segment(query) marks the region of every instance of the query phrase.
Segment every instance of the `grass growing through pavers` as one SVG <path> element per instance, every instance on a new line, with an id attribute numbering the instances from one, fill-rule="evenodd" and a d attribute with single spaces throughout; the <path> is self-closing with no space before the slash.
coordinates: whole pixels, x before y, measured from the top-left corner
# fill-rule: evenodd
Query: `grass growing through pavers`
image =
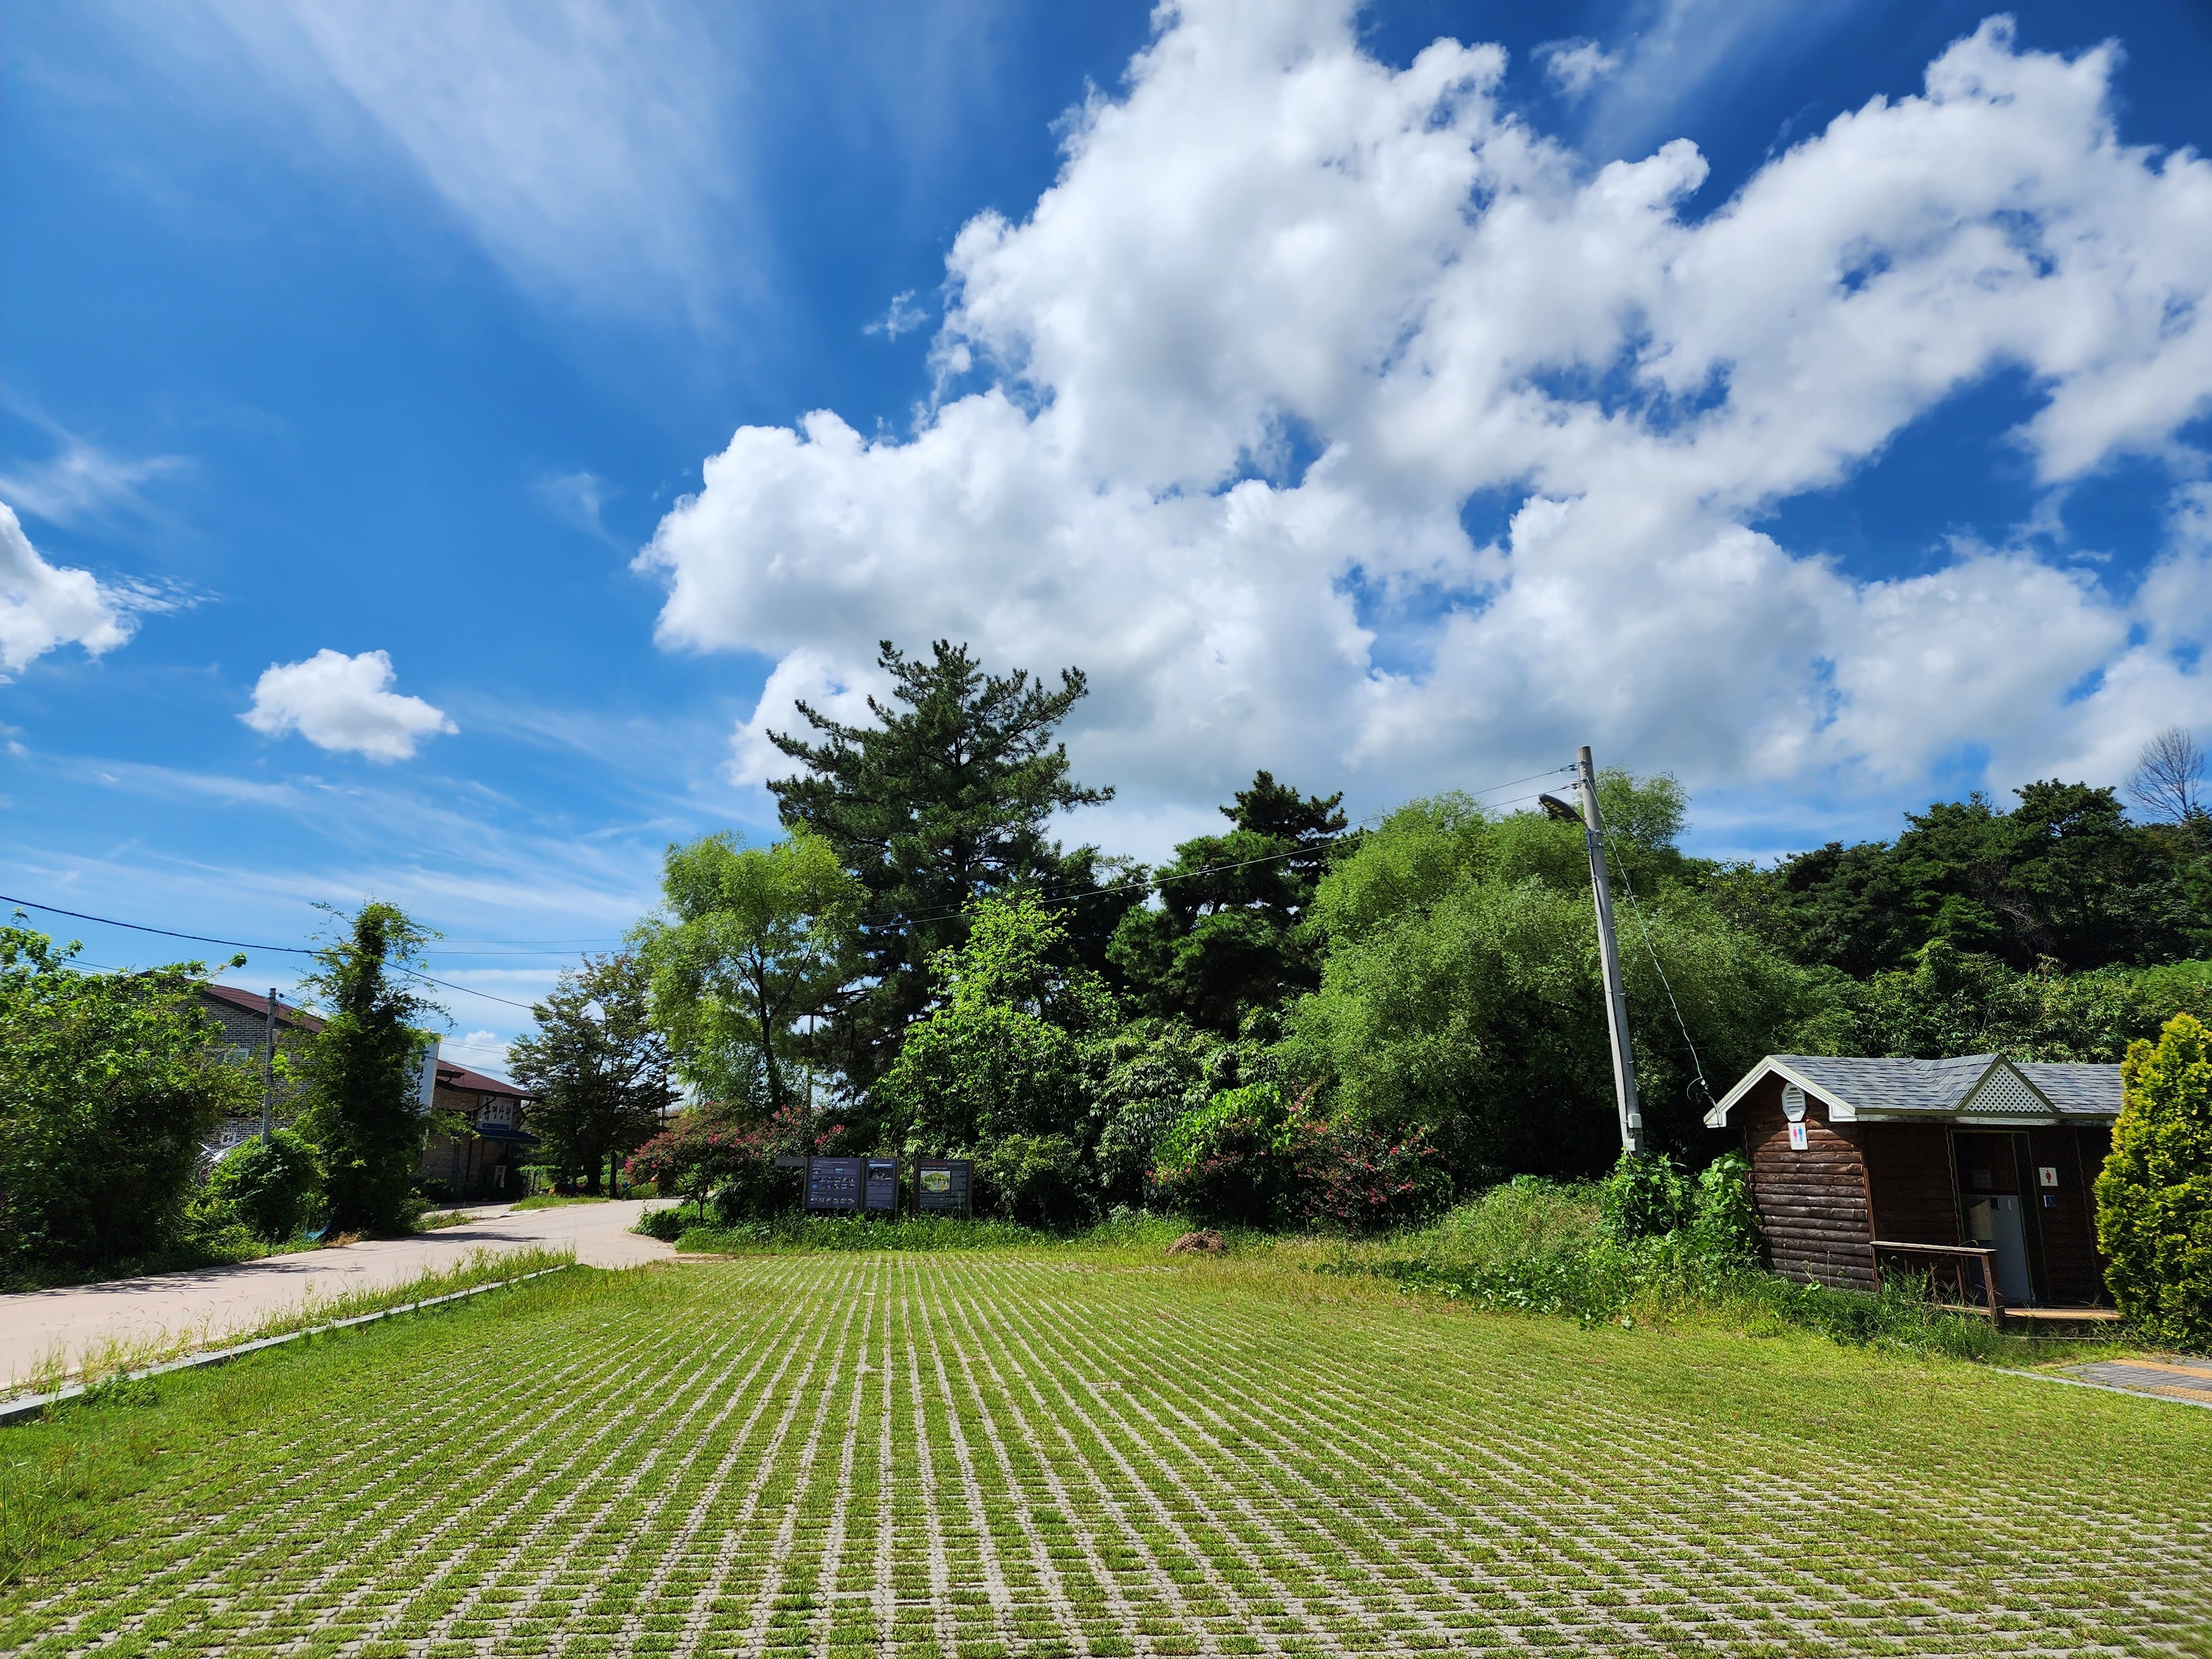
<path id="1" fill-rule="evenodd" d="M 105 1404 L 0 1434 L 0 1507 L 28 1480 L 77 1481 L 86 1527 L 38 1544 L 0 1595 L 0 1653 L 198 1651 L 380 1655 L 890 1653 L 958 1656 L 1522 1651 L 1800 1654 L 2212 1652 L 2212 1414 L 1850 1349 L 1813 1338 L 1590 1328 L 1408 1299 L 1379 1281 L 1302 1275 L 1264 1257 L 1164 1265 L 1133 1255 L 836 1252 L 605 1274 L 576 1270 L 480 1302 L 162 1384 L 157 1402 Z"/>

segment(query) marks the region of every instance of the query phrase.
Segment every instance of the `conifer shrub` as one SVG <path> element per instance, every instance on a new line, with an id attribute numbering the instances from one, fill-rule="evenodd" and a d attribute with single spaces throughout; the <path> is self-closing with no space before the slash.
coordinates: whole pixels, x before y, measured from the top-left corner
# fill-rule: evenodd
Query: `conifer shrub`
<path id="1" fill-rule="evenodd" d="M 2122 1313 L 2149 1338 L 2185 1350 L 2212 1352 L 2212 1030 L 2185 1012 L 2167 1022 L 2156 1045 L 2138 1040 L 2123 1061 L 2124 1107 L 2114 1129 L 2112 1149 L 2095 1183 L 2100 1244 L 2108 1260 L 2107 1281 Z"/>

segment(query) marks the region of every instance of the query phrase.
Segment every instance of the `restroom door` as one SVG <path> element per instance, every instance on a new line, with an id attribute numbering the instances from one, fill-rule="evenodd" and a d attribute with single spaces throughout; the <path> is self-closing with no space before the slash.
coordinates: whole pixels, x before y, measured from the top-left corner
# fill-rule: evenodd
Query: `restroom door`
<path id="1" fill-rule="evenodd" d="M 1969 1243 L 1995 1250 L 1996 1273 L 2000 1292 L 2007 1306 L 2027 1306 L 2035 1302 L 2029 1267 L 2020 1196 L 2016 1194 L 1992 1194 L 1967 1197 L 1964 1211 Z"/>
<path id="2" fill-rule="evenodd" d="M 2040 1227 L 2026 1206 L 2033 1201 L 2027 1135 L 2014 1132 L 1963 1132 L 1954 1134 L 1954 1151 L 1966 1242 L 1994 1249 L 1999 1291 L 2008 1305 L 2034 1305 L 2041 1301 Z"/>

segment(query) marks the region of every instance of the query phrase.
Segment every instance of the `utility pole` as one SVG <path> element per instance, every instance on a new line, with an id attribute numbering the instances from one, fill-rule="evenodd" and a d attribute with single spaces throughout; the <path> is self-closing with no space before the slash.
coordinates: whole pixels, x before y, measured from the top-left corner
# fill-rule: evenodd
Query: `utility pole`
<path id="1" fill-rule="evenodd" d="M 1645 1148 L 1630 1045 L 1623 982 L 1615 933 L 1591 750 L 1586 744 L 1578 748 L 1577 775 L 1592 877 L 1616 1095 L 1624 1152 L 1640 1154 Z"/>
<path id="2" fill-rule="evenodd" d="M 264 1091 L 262 1136 L 264 1144 L 270 1140 L 273 1132 L 273 1106 L 275 1089 L 274 1062 L 276 1042 L 276 990 L 270 987 L 265 1013 Z"/>

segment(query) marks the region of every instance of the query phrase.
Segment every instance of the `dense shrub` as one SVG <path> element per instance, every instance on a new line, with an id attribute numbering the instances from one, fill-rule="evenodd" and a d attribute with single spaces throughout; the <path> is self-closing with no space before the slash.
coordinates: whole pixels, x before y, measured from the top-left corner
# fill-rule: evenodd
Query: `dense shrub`
<path id="1" fill-rule="evenodd" d="M 2136 1042 L 2122 1066 L 2124 1100 L 2110 1154 L 2095 1185 L 2100 1245 L 2108 1260 L 2107 1280 L 2121 1311 L 2153 1339 L 2192 1351 L 2212 1351 L 2212 1032 L 2190 1014 L 2170 1020 L 2157 1043 Z"/>
<path id="2" fill-rule="evenodd" d="M 1067 1135 L 1015 1133 L 1005 1136 L 985 1149 L 976 1160 L 975 1171 L 988 1206 L 1005 1218 L 1030 1228 L 1065 1229 L 1080 1225 L 1094 1218 L 1094 1182 L 1078 1143 Z"/>
<path id="3" fill-rule="evenodd" d="M 1164 1206 L 1207 1221 L 1264 1226 L 1280 1220 L 1291 1208 L 1297 1197 L 1297 1176 L 1290 1103 L 1279 1083 L 1264 1082 L 1224 1091 L 1175 1122 L 1160 1139 L 1154 1176 L 1155 1192 Z"/>
<path id="4" fill-rule="evenodd" d="M 1698 1247 L 1715 1255 L 1751 1261 L 1757 1257 L 1760 1241 L 1756 1207 L 1752 1194 L 1749 1163 L 1741 1152 L 1730 1152 L 1714 1160 L 1697 1176 L 1689 1225 Z"/>
<path id="5" fill-rule="evenodd" d="M 1308 1223 L 1360 1232 L 1425 1219 L 1449 1205 L 1453 1184 L 1442 1157 L 1419 1127 L 1389 1136 L 1355 1121 L 1344 1113 L 1323 1117 L 1307 1108 L 1291 1111 L 1290 1139 L 1298 1210 Z"/>
<path id="6" fill-rule="evenodd" d="M 1621 1243 L 1665 1236 L 1681 1227 L 1692 1214 L 1690 1187 L 1672 1161 L 1662 1155 L 1624 1152 L 1599 1187 L 1605 1227 L 1609 1235 Z"/>
<path id="7" fill-rule="evenodd" d="M 732 1220 L 788 1206 L 798 1189 L 790 1172 L 775 1167 L 776 1157 L 821 1152 L 825 1134 L 805 1104 L 794 1103 L 774 1116 L 748 1119 L 740 1109 L 709 1101 L 685 1110 L 669 1127 L 644 1143 L 623 1164 L 624 1177 L 632 1183 L 652 1182 L 659 1194 L 689 1200 L 702 1213 L 710 1196 L 722 1219 Z"/>
<path id="8" fill-rule="evenodd" d="M 111 1262 L 139 1257 L 179 1242 L 201 1145 L 216 1122 L 258 1104 L 257 1080 L 222 1060 L 213 1044 L 221 1030 L 198 1003 L 199 965 L 183 963 L 129 975 L 85 974 L 69 966 L 75 948 L 57 949 L 44 934 L 0 927 L 0 1267 Z"/>
<path id="9" fill-rule="evenodd" d="M 322 1213 L 322 1166 L 315 1149 L 293 1131 L 279 1127 L 268 1139 L 254 1139 L 228 1153 L 214 1168 L 203 1198 L 203 1212 L 218 1224 L 234 1220 L 263 1242 L 281 1242 L 313 1224 Z"/>
<path id="10" fill-rule="evenodd" d="M 1093 1043 L 1085 1058 L 1099 1079 L 1092 1087 L 1093 1114 L 1098 1126 L 1094 1154 L 1103 1206 L 1144 1205 L 1161 1137 L 1184 1115 L 1204 1103 L 1209 1094 L 1208 1074 L 1223 1046 L 1219 1038 L 1177 1020 L 1146 1020 Z"/>

